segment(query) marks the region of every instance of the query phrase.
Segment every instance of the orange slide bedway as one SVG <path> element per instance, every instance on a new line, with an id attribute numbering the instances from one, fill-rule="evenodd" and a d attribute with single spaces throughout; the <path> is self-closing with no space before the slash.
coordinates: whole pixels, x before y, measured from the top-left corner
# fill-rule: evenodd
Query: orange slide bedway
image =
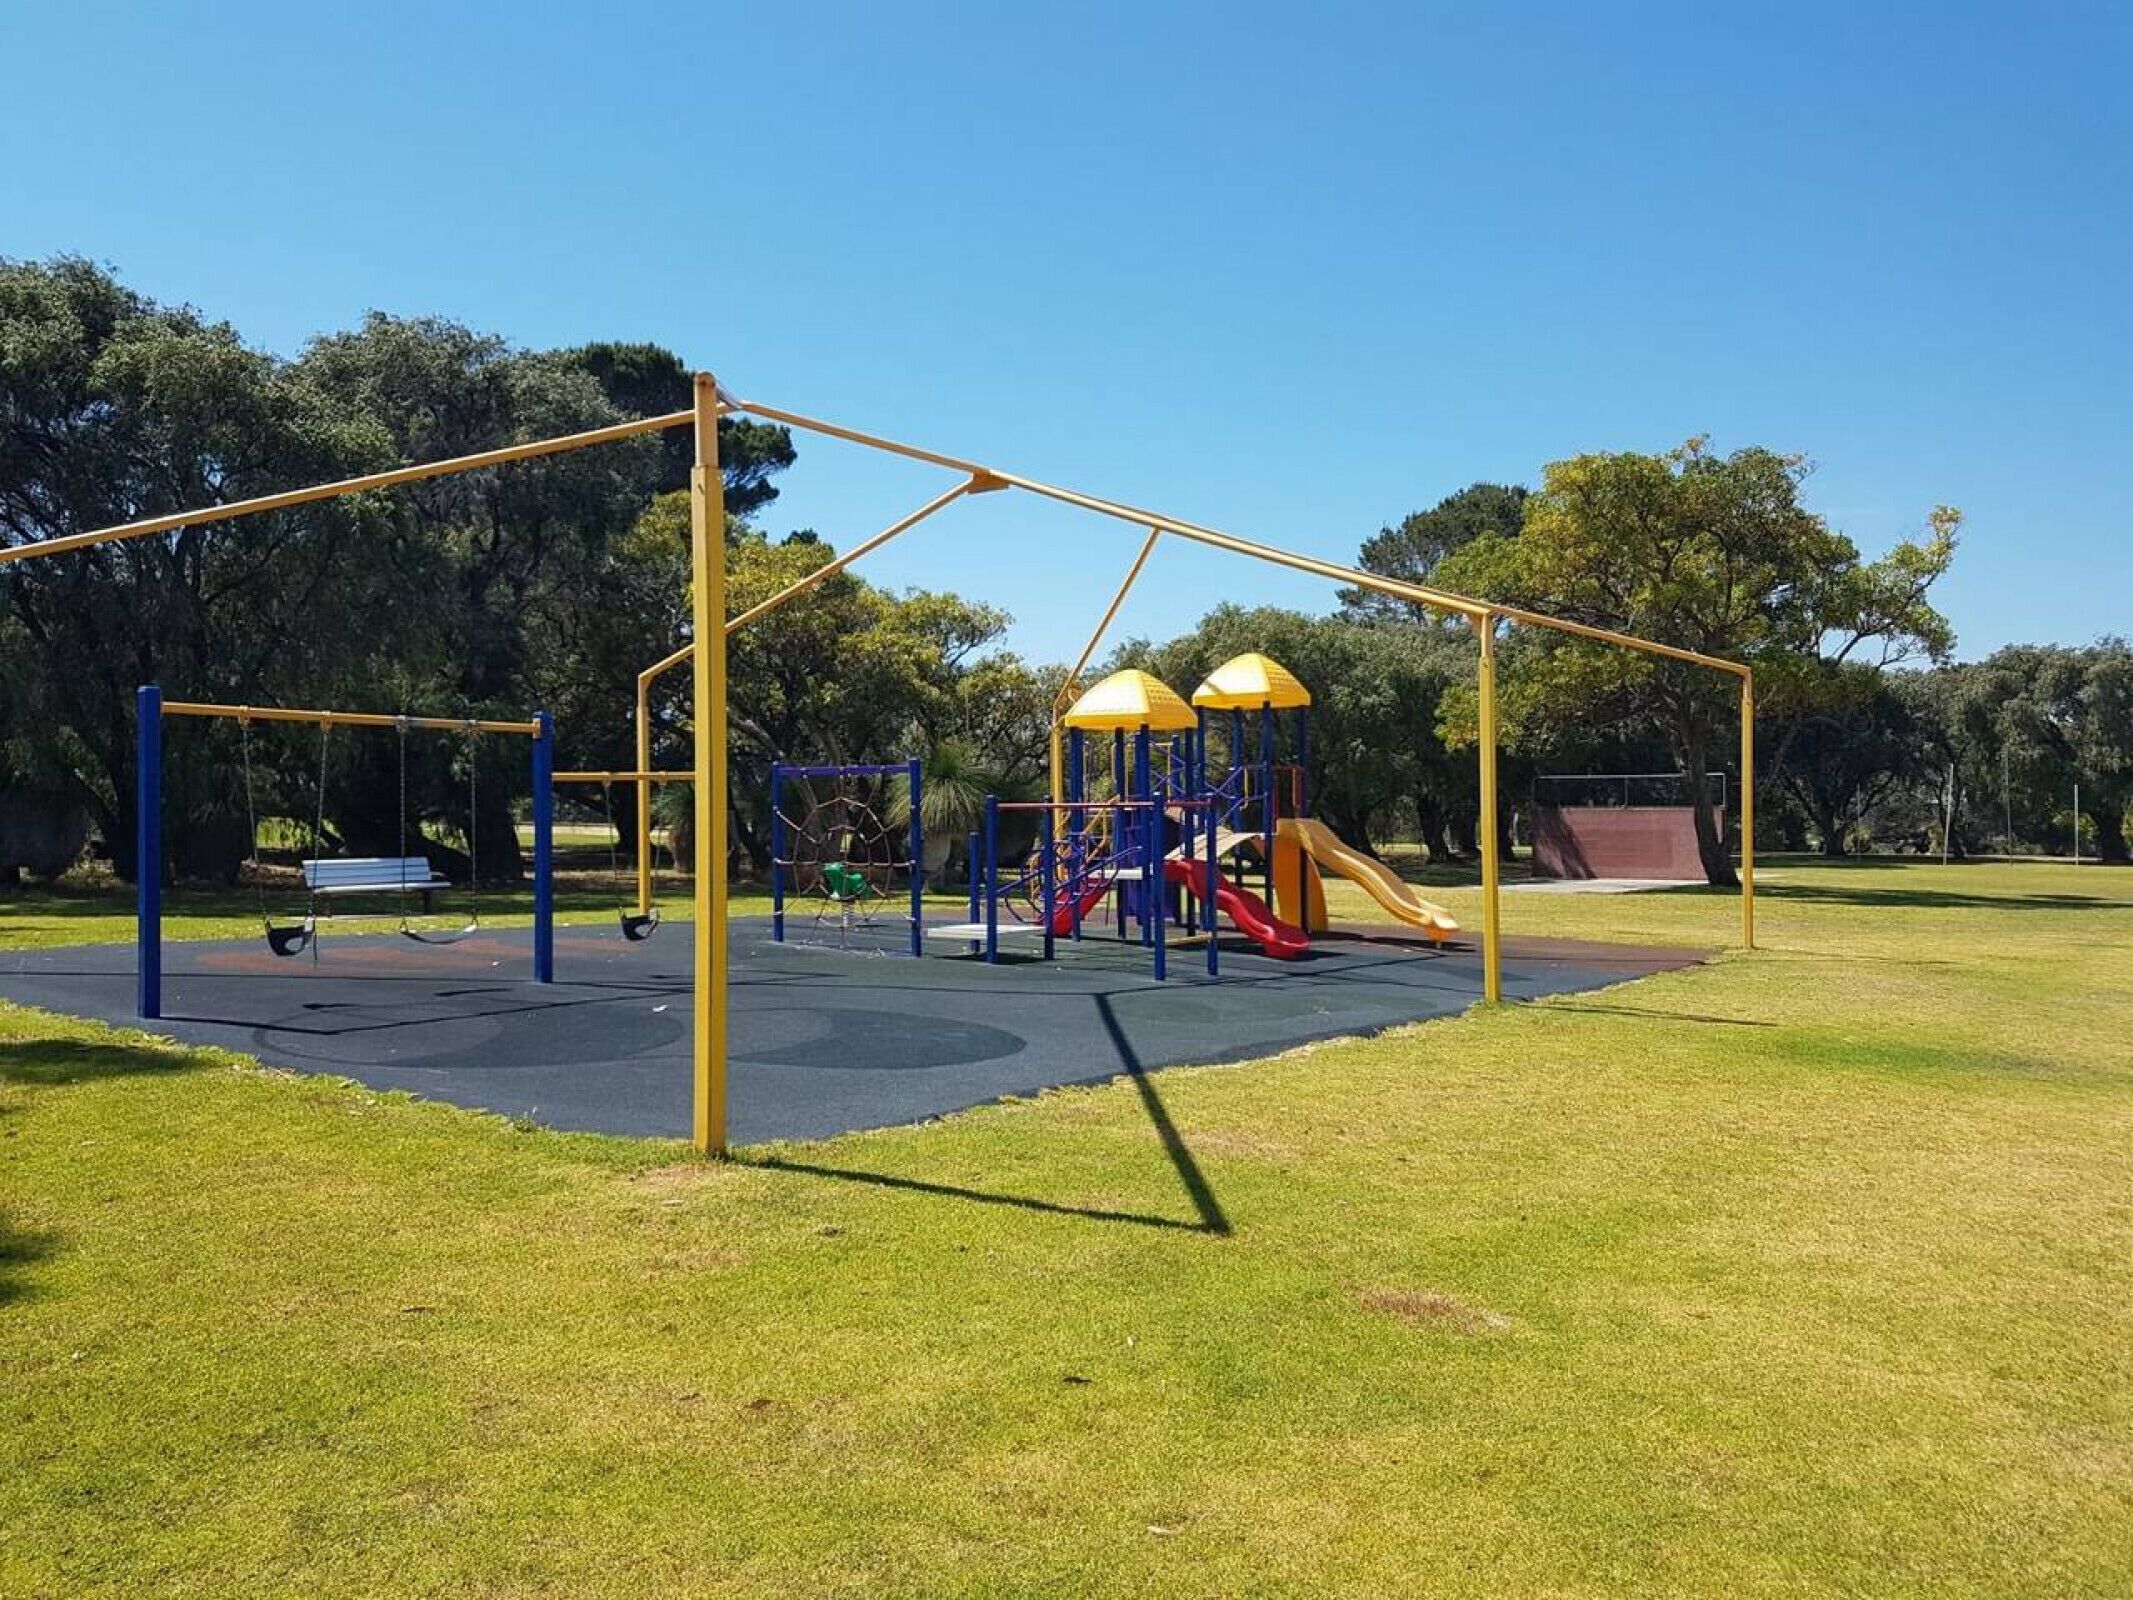
<path id="1" fill-rule="evenodd" d="M 1321 872 L 1329 870 L 1358 884 L 1384 909 L 1400 921 L 1421 931 L 1431 942 L 1445 943 L 1459 932 L 1459 924 L 1446 909 L 1424 899 L 1381 862 L 1349 846 L 1322 822 L 1312 818 L 1280 818 L 1275 843 L 1275 897 L 1283 917 L 1315 933 L 1328 929 Z"/>

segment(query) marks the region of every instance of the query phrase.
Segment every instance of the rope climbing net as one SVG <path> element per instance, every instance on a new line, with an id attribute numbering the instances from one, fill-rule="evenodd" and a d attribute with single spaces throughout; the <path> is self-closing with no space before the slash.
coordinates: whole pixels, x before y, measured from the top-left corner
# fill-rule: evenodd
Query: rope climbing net
<path id="1" fill-rule="evenodd" d="M 907 943 L 916 952 L 924 870 L 922 837 L 917 819 L 916 763 L 889 765 L 775 768 L 773 780 L 773 938 L 789 943 L 797 922 L 811 941 L 849 950 L 884 954 Z M 897 892 L 898 873 L 907 874 L 909 898 Z"/>

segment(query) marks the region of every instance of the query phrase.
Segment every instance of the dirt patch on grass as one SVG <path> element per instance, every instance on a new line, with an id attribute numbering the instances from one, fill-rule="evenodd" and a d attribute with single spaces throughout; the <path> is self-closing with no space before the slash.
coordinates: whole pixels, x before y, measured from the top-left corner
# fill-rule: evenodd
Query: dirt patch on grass
<path id="1" fill-rule="evenodd" d="M 1357 1301 L 1365 1310 L 1394 1317 L 1413 1326 L 1431 1327 L 1470 1336 L 1483 1336 L 1509 1332 L 1513 1325 L 1508 1318 L 1482 1308 L 1470 1306 L 1441 1291 L 1382 1287 L 1359 1291 Z"/>
<path id="2" fill-rule="evenodd" d="M 736 1249 L 708 1245 L 667 1252 L 654 1256 L 646 1266 L 649 1274 L 693 1274 L 726 1271 L 743 1265 L 747 1259 L 745 1253 Z"/>
<path id="3" fill-rule="evenodd" d="M 650 1197 L 677 1199 L 731 1179 L 733 1170 L 730 1166 L 714 1162 L 686 1160 L 659 1167 L 649 1168 L 629 1176 L 626 1181 L 633 1192 Z"/>
<path id="4" fill-rule="evenodd" d="M 1187 1135 L 1187 1143 L 1196 1154 L 1222 1158 L 1261 1160 L 1278 1162 L 1298 1159 L 1302 1152 L 1297 1145 L 1251 1129 L 1194 1129 Z"/>

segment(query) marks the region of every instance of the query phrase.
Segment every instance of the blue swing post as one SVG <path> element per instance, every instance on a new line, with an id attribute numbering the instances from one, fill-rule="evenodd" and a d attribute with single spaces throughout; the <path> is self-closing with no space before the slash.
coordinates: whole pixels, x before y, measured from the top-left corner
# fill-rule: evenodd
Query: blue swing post
<path id="1" fill-rule="evenodd" d="M 785 933 L 784 884 L 784 864 L 787 848 L 785 820 L 782 807 L 786 769 L 782 762 L 774 762 L 771 769 L 772 835 L 771 847 L 772 857 L 771 891 L 772 905 L 772 937 L 774 942 L 783 942 Z"/>
<path id="2" fill-rule="evenodd" d="M 136 805 L 137 955 L 137 1016 L 149 1020 L 161 1018 L 161 744 L 162 698 L 158 687 L 144 684 L 137 689 Z"/>
<path id="3" fill-rule="evenodd" d="M 1042 876 L 1041 912 L 1043 920 L 1043 958 L 1049 962 L 1055 958 L 1055 921 L 1056 889 L 1055 824 L 1053 811 L 1048 805 L 1041 813 L 1040 869 Z"/>
<path id="4" fill-rule="evenodd" d="M 1298 780 L 1297 810 L 1300 817 L 1311 816 L 1310 769 L 1309 706 L 1299 706 L 1297 712 Z"/>
<path id="5" fill-rule="evenodd" d="M 911 895 L 910 953 L 915 959 L 923 956 L 923 930 L 924 842 L 921 812 L 921 763 L 916 757 L 906 763 L 906 774 L 909 821 L 908 855 Z"/>
<path id="6" fill-rule="evenodd" d="M 1145 829 L 1148 870 L 1143 880 L 1150 942 L 1153 952 L 1153 969 L 1155 980 L 1164 981 L 1167 977 L 1167 964 L 1165 903 L 1167 884 L 1164 874 L 1164 812 L 1161 804 L 1151 798 L 1148 804 Z"/>
<path id="7" fill-rule="evenodd" d="M 554 724 L 550 712 L 536 711 L 533 719 L 538 729 L 532 741 L 532 809 L 534 897 L 533 912 L 533 976 L 536 984 L 554 983 L 554 893 L 553 870 L 554 803 Z"/>
<path id="8" fill-rule="evenodd" d="M 987 794 L 984 807 L 985 903 L 985 955 L 988 964 L 997 964 L 998 960 L 998 796 Z"/>
<path id="9" fill-rule="evenodd" d="M 1159 852 L 1151 851 L 1149 840 L 1160 837 L 1159 831 L 1151 836 L 1144 822 L 1140 831 L 1139 915 L 1140 935 L 1143 946 L 1152 946 L 1154 939 L 1151 902 L 1160 884 L 1161 865 Z M 1153 795 L 1151 757 L 1151 734 L 1145 724 L 1134 734 L 1133 777 L 1138 790 L 1138 797 L 1151 812 L 1160 812 Z"/>
<path id="10" fill-rule="evenodd" d="M 1262 838 L 1263 890 L 1270 904 L 1274 898 L 1273 867 L 1278 800 L 1275 782 L 1275 713 L 1269 700 L 1260 708 L 1260 763 L 1264 793 L 1262 813 Z"/>
<path id="11" fill-rule="evenodd" d="M 1086 870 L 1089 861 L 1087 796 L 1085 791 L 1086 771 L 1085 731 L 1079 728 L 1071 728 L 1068 734 L 1068 762 L 1066 799 L 1076 808 L 1069 814 L 1069 858 L 1074 866 L 1076 889 L 1072 897 L 1074 908 L 1071 924 L 1071 938 L 1078 943 L 1081 939 L 1083 922 L 1080 874 Z"/>
<path id="12" fill-rule="evenodd" d="M 1218 976 L 1219 923 L 1217 902 L 1220 880 L 1220 870 L 1216 855 L 1218 816 L 1211 796 L 1203 796 L 1202 812 L 1205 820 L 1205 834 L 1204 899 L 1202 903 L 1206 940 L 1206 969 L 1209 977 Z"/>

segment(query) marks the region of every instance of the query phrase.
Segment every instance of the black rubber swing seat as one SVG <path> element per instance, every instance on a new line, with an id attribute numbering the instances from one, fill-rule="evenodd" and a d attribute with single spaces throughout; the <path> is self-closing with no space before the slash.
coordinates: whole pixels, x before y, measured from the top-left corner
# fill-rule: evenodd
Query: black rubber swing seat
<path id="1" fill-rule="evenodd" d="M 656 907 L 642 913 L 624 912 L 619 914 L 620 929 L 625 939 L 631 942 L 641 942 L 651 937 L 657 930 L 660 924 L 660 915 Z"/>
<path id="2" fill-rule="evenodd" d="M 480 931 L 478 922 L 471 922 L 462 928 L 430 931 L 422 930 L 403 925 L 397 931 L 404 937 L 416 942 L 428 945 L 451 945 L 470 937 Z"/>
<path id="3" fill-rule="evenodd" d="M 271 952 L 277 957 L 290 958 L 300 954 L 310 946 L 315 934 L 315 919 L 308 917 L 300 924 L 276 926 L 270 923 L 264 925 L 264 933 Z"/>

